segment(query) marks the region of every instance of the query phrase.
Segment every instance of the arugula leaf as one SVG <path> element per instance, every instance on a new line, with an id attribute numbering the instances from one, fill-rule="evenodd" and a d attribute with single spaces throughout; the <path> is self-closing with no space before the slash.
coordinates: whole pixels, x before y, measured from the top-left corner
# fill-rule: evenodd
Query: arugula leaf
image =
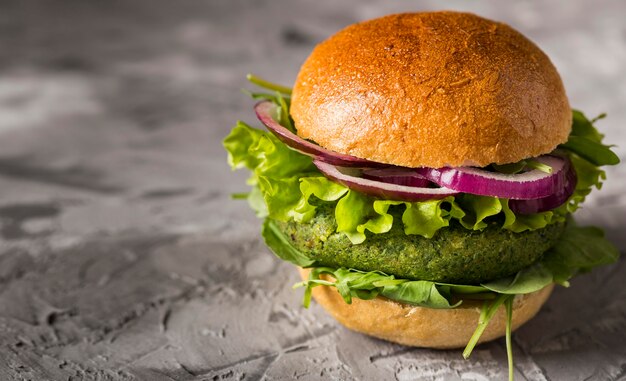
<path id="1" fill-rule="evenodd" d="M 438 285 L 433 282 L 427 281 L 408 281 L 403 283 L 383 287 L 381 295 L 394 300 L 405 303 L 415 305 L 431 308 L 442 309 L 447 309 L 455 307 L 461 303 L 451 305 L 449 300 L 439 292 Z"/>
<path id="2" fill-rule="evenodd" d="M 552 173 L 552 167 L 551 167 L 536 160 L 530 159 L 526 159 L 515 163 L 503 164 L 500 165 L 496 164 L 491 164 L 491 168 L 497 172 L 508 174 L 516 174 L 522 172 L 525 168 L 533 169 L 537 169 L 546 173 Z"/>
<path id="3" fill-rule="evenodd" d="M 500 165 L 496 164 L 492 164 L 491 167 L 496 171 L 501 173 L 510 174 L 516 174 L 520 172 L 525 169 L 527 165 L 526 160 L 522 160 L 516 163 L 502 164 Z"/>
<path id="4" fill-rule="evenodd" d="M 303 253 L 292 246 L 283 234 L 270 219 L 266 219 L 263 225 L 262 235 L 267 246 L 281 259 L 292 263 L 301 267 L 307 267 L 313 265 L 314 261 L 309 258 Z"/>
<path id="5" fill-rule="evenodd" d="M 290 103 L 290 97 L 286 96 L 281 93 L 276 93 L 256 92 L 252 92 L 242 88 L 242 92 L 247 95 L 251 98 L 255 100 L 268 100 L 277 105 L 280 105 L 281 102 L 276 94 L 281 94 L 287 105 L 291 104 Z"/>
<path id="6" fill-rule="evenodd" d="M 513 276 L 500 279 L 480 284 L 487 289 L 502 294 L 525 294 L 537 291 L 547 286 L 553 282 L 553 274 L 539 262 L 524 269 L 523 269 Z"/>
<path id="7" fill-rule="evenodd" d="M 604 118 L 607 114 L 602 114 L 591 121 L 579 110 L 572 110 L 573 115 L 572 124 L 572 130 L 571 135 L 585 138 L 595 142 L 600 143 L 604 137 L 592 124 L 597 120 Z"/>
<path id="8" fill-rule="evenodd" d="M 500 294 L 497 298 L 492 301 L 485 301 L 481 310 L 477 327 L 463 352 L 463 357 L 468 360 L 474 348 L 477 344 L 484 331 L 500 306 L 508 300 L 514 297 L 513 295 Z"/>
<path id="9" fill-rule="evenodd" d="M 513 301 L 514 297 L 510 297 L 505 301 L 506 317 L 506 329 L 505 333 L 506 341 L 506 346 L 508 365 L 509 377 L 509 381 L 513 381 L 514 377 L 514 369 L 512 349 L 512 319 Z"/>
<path id="10" fill-rule="evenodd" d="M 613 263 L 618 259 L 620 253 L 618 249 L 605 238 L 602 230 L 596 227 L 578 227 L 574 221 L 570 220 L 567 225 L 566 229 L 557 242 L 544 256 L 539 262 L 522 270 L 513 276 L 481 284 L 481 286 L 491 291 L 506 294 L 524 294 L 536 291 L 554 282 L 566 286 L 568 285 L 568 280 L 579 273 L 589 271 L 596 267 Z"/>
<path id="11" fill-rule="evenodd" d="M 553 274 L 554 282 L 565 285 L 570 278 L 582 272 L 586 272 L 598 266 L 614 263 L 618 258 L 620 254 L 617 248 L 604 238 L 604 234 L 602 230 L 596 227 L 578 227 L 571 221 L 568 225 L 565 231 L 555 246 L 548 251 L 542 260 L 543 266 Z"/>
<path id="12" fill-rule="evenodd" d="M 526 166 L 532 169 L 536 169 L 541 171 L 545 173 L 552 173 L 554 169 L 550 166 L 533 159 L 530 159 L 526 161 Z"/>
<path id="13" fill-rule="evenodd" d="M 559 148 L 572 152 L 596 166 L 609 165 L 615 165 L 619 163 L 620 159 L 615 153 L 611 151 L 610 146 L 602 144 L 603 135 L 593 126 L 593 121 L 588 120 L 582 112 L 573 109 L 573 118 L 572 131 L 566 143 L 560 145 Z M 597 118 L 594 121 L 605 117 L 601 115 Z"/>
<path id="14" fill-rule="evenodd" d="M 288 95 L 291 95 L 292 89 L 288 87 L 276 84 L 249 73 L 246 77 L 248 81 L 260 87 L 270 90 Z"/>
<path id="15" fill-rule="evenodd" d="M 466 297 L 473 295 L 481 294 L 489 291 L 482 286 L 478 285 L 462 285 L 445 283 L 437 282 L 437 285 L 447 288 L 451 294 L 457 294 L 461 296 Z"/>
<path id="16" fill-rule="evenodd" d="M 334 285 L 347 303 L 350 304 L 352 296 L 354 296 L 364 300 L 369 300 L 375 298 L 380 292 L 380 288 L 374 285 L 375 282 L 385 278 L 386 276 L 376 272 L 362 272 L 353 270 L 349 270 L 344 268 L 336 269 L 331 275 L 337 280 Z"/>
<path id="17" fill-rule="evenodd" d="M 284 97 L 281 93 L 277 91 L 276 93 L 276 97 L 274 102 L 277 103 L 278 107 L 277 113 L 279 116 L 279 123 L 283 126 L 287 127 L 288 130 L 295 133 L 294 124 L 289 114 L 289 105 L 287 99 L 289 99 Z"/>
<path id="18" fill-rule="evenodd" d="M 620 160 L 616 154 L 610 150 L 610 147 L 579 136 L 570 136 L 567 142 L 559 146 L 560 148 L 568 150 L 577 154 L 591 163 L 597 166 L 608 165 L 614 165 L 619 164 Z"/>
<path id="19" fill-rule="evenodd" d="M 315 268 L 311 269 L 308 280 L 294 284 L 292 288 L 295 289 L 301 287 L 305 287 L 305 290 L 303 298 L 303 306 L 307 309 L 310 305 L 312 294 L 312 289 L 315 287 L 324 285 L 327 286 L 333 286 L 333 282 L 320 279 L 320 274 L 327 273 L 331 273 L 332 275 L 333 270 L 332 268 L 320 267 Z"/>

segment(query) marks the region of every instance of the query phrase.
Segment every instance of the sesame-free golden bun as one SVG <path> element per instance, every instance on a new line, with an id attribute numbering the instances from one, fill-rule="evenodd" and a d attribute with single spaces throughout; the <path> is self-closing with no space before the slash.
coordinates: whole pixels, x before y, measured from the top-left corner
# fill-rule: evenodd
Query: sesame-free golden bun
<path id="1" fill-rule="evenodd" d="M 451 309 L 433 309 L 405 304 L 381 297 L 370 300 L 352 299 L 351 305 L 346 303 L 334 287 L 319 286 L 312 289 L 313 297 L 327 312 L 343 325 L 352 330 L 382 339 L 405 345 L 440 349 L 449 348 L 460 348 L 467 345 L 478 324 L 482 302 L 466 300 L 458 307 Z M 535 292 L 516 297 L 513 303 L 512 328 L 514 330 L 535 316 L 552 292 L 553 284 Z M 486 342 L 504 336 L 506 325 L 505 308 L 501 306 L 480 338 L 479 343 Z M 307 280 L 310 270 L 300 268 L 300 274 L 303 280 Z M 321 275 L 324 280 L 332 280 L 329 275 Z"/>
<path id="2" fill-rule="evenodd" d="M 302 66 L 293 89 L 291 111 L 299 135 L 331 150 L 379 162 L 410 167 L 431 167 L 498 164 L 511 163 L 550 152 L 559 144 L 566 141 L 571 128 L 571 111 L 560 76 L 548 57 L 531 41 L 507 25 L 467 13 L 449 12 L 429 12 L 397 14 L 351 25 L 318 45 Z"/>

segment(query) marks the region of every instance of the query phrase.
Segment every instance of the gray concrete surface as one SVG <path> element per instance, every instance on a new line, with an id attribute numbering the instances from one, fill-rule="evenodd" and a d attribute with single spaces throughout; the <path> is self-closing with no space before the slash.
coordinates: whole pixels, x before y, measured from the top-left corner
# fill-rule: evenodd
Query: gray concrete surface
<path id="1" fill-rule="evenodd" d="M 464 361 L 459 352 L 404 348 L 352 333 L 334 323 L 316 305 L 307 311 L 300 307 L 301 291 L 290 290 L 297 277 L 290 265 L 275 260 L 258 238 L 260 224 L 244 202 L 231 201 L 228 194 L 245 190 L 246 173 L 230 173 L 220 142 L 237 118 L 253 122 L 252 102 L 239 92 L 249 71 L 286 84 L 293 82 L 299 66 L 315 43 L 352 22 L 403 10 L 452 8 L 467 10 L 508 22 L 532 38 L 551 56 L 561 72 L 573 105 L 593 115 L 606 111 L 610 116 L 599 124 L 626 160 L 626 4 L 622 1 L 420 1 L 187 0 L 71 1 L 1 0 L 0 5 L 0 380 L 315 380 L 319 379 L 474 380 L 502 379 L 507 375 L 503 341 L 478 347 L 470 360 Z M 558 289 L 538 316 L 514 335 L 517 380 L 626 380 L 626 261 L 617 264 L 575 279 L 570 289 Z M 626 166 L 610 169 L 605 189 L 591 198 L 578 220 L 603 226 L 623 252 L 626 247 Z"/>

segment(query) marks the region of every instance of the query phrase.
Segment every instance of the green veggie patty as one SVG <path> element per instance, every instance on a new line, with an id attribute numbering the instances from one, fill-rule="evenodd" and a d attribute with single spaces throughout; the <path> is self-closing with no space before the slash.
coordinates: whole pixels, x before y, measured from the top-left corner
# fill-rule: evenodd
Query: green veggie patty
<path id="1" fill-rule="evenodd" d="M 463 284 L 475 284 L 512 275 L 540 259 L 544 252 L 554 245 L 565 228 L 565 223 L 554 223 L 540 229 L 516 233 L 501 228 L 501 224 L 492 221 L 483 231 L 473 231 L 464 228 L 459 224 L 451 220 L 450 226 L 439 230 L 435 236 L 429 239 L 418 235 L 405 235 L 401 224 L 394 224 L 389 232 L 381 234 L 371 234 L 365 242 L 354 246 L 344 234 L 336 232 L 337 226 L 332 206 L 319 206 L 316 215 L 309 223 L 283 222 L 274 220 L 275 225 L 282 231 L 293 246 L 315 262 L 316 266 L 341 267 L 367 271 L 380 271 L 401 278 Z"/>

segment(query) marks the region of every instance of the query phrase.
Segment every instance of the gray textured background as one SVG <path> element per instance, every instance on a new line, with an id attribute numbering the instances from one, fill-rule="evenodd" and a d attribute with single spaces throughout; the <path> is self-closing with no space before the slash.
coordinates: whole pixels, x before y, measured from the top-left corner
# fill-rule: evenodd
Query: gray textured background
<path id="1" fill-rule="evenodd" d="M 563 76 L 572 104 L 592 115 L 607 111 L 610 117 L 598 124 L 626 160 L 626 3 L 622 1 L 402 1 L 211 0 L 55 1 L 1 0 L 0 11 L 0 380 L 193 380 L 318 379 L 477 380 L 505 378 L 506 364 L 503 340 L 478 347 L 469 361 L 464 361 L 459 352 L 404 348 L 349 332 L 332 321 L 315 305 L 309 311 L 300 308 L 301 292 L 289 289 L 297 277 L 290 265 L 277 261 L 259 241 L 259 222 L 244 202 L 231 201 L 228 194 L 245 190 L 246 173 L 230 173 L 220 142 L 237 118 L 253 122 L 252 102 L 239 92 L 248 71 L 289 85 L 313 45 L 349 23 L 397 11 L 446 8 L 470 10 L 509 23 L 533 39 L 551 56 Z M 626 261 L 614 265 L 576 279 L 569 290 L 558 289 L 537 318 L 514 334 L 517 380 L 626 380 Z M 626 247 L 626 166 L 610 169 L 604 190 L 592 196 L 578 220 L 603 226 L 623 252 Z"/>

